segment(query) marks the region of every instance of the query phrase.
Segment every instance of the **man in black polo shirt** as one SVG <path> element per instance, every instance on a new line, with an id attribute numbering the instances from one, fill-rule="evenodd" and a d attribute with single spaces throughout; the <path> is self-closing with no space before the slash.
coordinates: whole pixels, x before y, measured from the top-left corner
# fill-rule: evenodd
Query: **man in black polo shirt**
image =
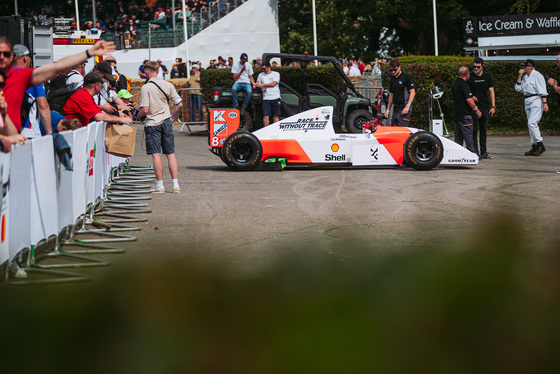
<path id="1" fill-rule="evenodd" d="M 474 153 L 476 153 L 473 140 L 473 122 L 472 111 L 476 114 L 477 118 L 481 118 L 482 114 L 475 102 L 468 83 L 470 73 L 467 67 L 462 66 L 459 70 L 459 76 L 453 84 L 452 87 L 453 109 L 453 117 L 455 125 L 454 130 L 454 141 L 462 146 L 464 141 L 468 150 Z"/>
<path id="2" fill-rule="evenodd" d="M 412 111 L 411 106 L 415 96 L 415 86 L 411 76 L 403 72 L 402 73 L 400 62 L 398 59 L 393 59 L 389 65 L 389 71 L 392 75 L 390 85 L 390 93 L 385 117 L 388 118 L 392 106 L 394 105 L 393 115 L 391 121 L 391 125 L 396 126 L 409 126 Z"/>
<path id="3" fill-rule="evenodd" d="M 474 74 L 470 76 L 468 83 L 470 87 L 476 103 L 482 113 L 481 119 L 479 119 L 473 116 L 473 138 L 475 150 L 479 152 L 478 139 L 478 131 L 480 131 L 480 151 L 479 156 L 485 159 L 492 158 L 492 156 L 488 154 L 486 141 L 487 139 L 487 130 L 489 117 L 494 115 L 496 109 L 494 87 L 492 78 L 489 74 L 484 72 L 484 66 L 483 59 L 479 57 L 474 59 Z M 487 93 L 491 94 L 489 102 Z"/>

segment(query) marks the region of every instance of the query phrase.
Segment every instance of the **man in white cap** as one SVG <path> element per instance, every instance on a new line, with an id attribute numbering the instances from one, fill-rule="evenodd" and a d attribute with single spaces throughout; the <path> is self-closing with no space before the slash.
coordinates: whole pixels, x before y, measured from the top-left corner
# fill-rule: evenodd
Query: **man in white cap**
<path id="1" fill-rule="evenodd" d="M 542 138 L 538 124 L 542 117 L 543 111 L 547 113 L 549 109 L 547 102 L 548 95 L 544 76 L 535 69 L 536 65 L 534 60 L 528 59 L 522 64 L 523 68 L 519 70 L 519 74 L 515 86 L 515 90 L 523 93 L 525 98 L 524 103 L 526 113 L 528 121 L 528 126 L 531 142 L 531 149 L 525 153 L 525 156 L 538 156 L 545 152 L 546 150 L 542 142 Z"/>
<path id="2" fill-rule="evenodd" d="M 232 68 L 233 78 L 235 82 L 232 88 L 232 95 L 233 107 L 238 107 L 238 102 L 237 95 L 239 91 L 245 91 L 246 95 L 243 103 L 241 108 L 241 112 L 244 112 L 248 105 L 251 97 L 252 92 L 252 88 L 255 84 L 253 76 L 253 70 L 251 64 L 247 63 L 248 59 L 248 55 L 246 53 L 242 53 L 240 57 L 240 61 L 235 63 Z"/>

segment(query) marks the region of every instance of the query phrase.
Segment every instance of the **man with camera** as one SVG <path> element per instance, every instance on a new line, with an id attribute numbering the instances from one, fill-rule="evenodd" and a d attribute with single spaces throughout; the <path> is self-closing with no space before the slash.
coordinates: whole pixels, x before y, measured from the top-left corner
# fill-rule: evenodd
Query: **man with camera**
<path id="1" fill-rule="evenodd" d="M 144 118 L 146 149 L 147 153 L 152 155 L 154 170 L 156 177 L 156 183 L 152 188 L 152 192 L 157 193 L 164 193 L 165 191 L 163 184 L 163 166 L 161 156 L 162 152 L 167 156 L 169 168 L 173 183 L 172 193 L 180 193 L 181 190 L 178 183 L 178 169 L 177 162 L 174 151 L 174 137 L 172 124 L 177 114 L 182 108 L 182 100 L 171 83 L 158 78 L 159 64 L 155 61 L 149 61 L 144 64 L 144 68 L 148 82 L 141 87 L 139 118 Z M 169 100 L 173 100 L 174 108 L 172 115 L 169 106 Z"/>
<path id="2" fill-rule="evenodd" d="M 92 121 L 104 121 L 110 123 L 128 124 L 132 123 L 132 119 L 127 116 L 116 116 L 103 112 L 96 104 L 93 97 L 101 91 L 103 84 L 103 79 L 97 72 L 90 72 L 84 78 L 84 85 L 69 97 L 64 105 L 63 109 L 66 119 L 78 119 L 82 126 L 86 126 Z"/>
<path id="3" fill-rule="evenodd" d="M 110 60 L 105 60 L 96 64 L 93 71 L 99 74 L 104 80 L 103 86 L 99 93 L 94 96 L 94 101 L 104 112 L 118 116 L 120 112 L 128 111 L 131 110 L 130 105 L 127 105 L 122 101 L 114 90 L 117 81 L 113 75 L 113 69 Z"/>

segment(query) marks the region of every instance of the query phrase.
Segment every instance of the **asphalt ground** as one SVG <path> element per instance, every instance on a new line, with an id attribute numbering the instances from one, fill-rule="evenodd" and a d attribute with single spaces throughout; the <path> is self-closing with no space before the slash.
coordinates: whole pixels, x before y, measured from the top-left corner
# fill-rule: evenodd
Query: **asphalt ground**
<path id="1" fill-rule="evenodd" d="M 404 167 L 380 169 L 331 169 L 287 170 L 280 172 L 233 172 L 210 152 L 202 127 L 193 127 L 194 133 L 188 136 L 174 127 L 182 193 L 172 195 L 169 172 L 164 172 L 165 194 L 154 194 L 148 202 L 153 213 L 137 214 L 149 218 L 133 233 L 138 241 L 114 244 L 127 250 L 122 254 L 89 255 L 110 262 L 109 267 L 84 267 L 64 270 L 92 276 L 93 282 L 53 284 L 42 287 L 6 287 L 0 290 L 0 306 L 6 339 L 0 340 L 7 372 L 32 372 L 40 361 L 43 373 L 59 373 L 61 367 L 78 367 L 82 373 L 97 373 L 110 367 L 124 373 L 179 372 L 275 373 L 406 372 L 431 364 L 435 371 L 494 372 L 497 366 L 511 368 L 510 372 L 557 372 L 556 347 L 560 333 L 556 321 L 560 309 L 559 202 L 558 198 L 560 137 L 545 136 L 546 153 L 538 157 L 522 156 L 529 148 L 529 136 L 489 136 L 489 149 L 494 158 L 471 167 L 438 167 L 431 171 L 417 171 Z M 151 165 L 151 158 L 143 152 L 140 130 L 133 165 Z M 34 360 L 29 360 L 28 336 L 35 340 Z"/>
<path id="2" fill-rule="evenodd" d="M 139 223 L 143 230 L 134 233 L 139 241 L 122 244 L 127 254 L 106 256 L 115 271 L 122 263 L 133 264 L 139 262 L 147 270 L 161 271 L 170 262 L 199 266 L 218 265 L 241 277 L 252 276 L 265 271 L 279 259 L 294 255 L 314 261 L 328 258 L 358 266 L 364 266 L 363 256 L 373 261 L 388 255 L 436 249 L 447 251 L 460 250 L 489 231 L 496 220 L 507 218 L 519 225 L 524 246 L 536 251 L 547 251 L 560 241 L 558 214 L 560 206 L 558 195 L 560 160 L 560 137 L 545 136 L 544 141 L 547 151 L 539 157 L 528 157 L 523 155 L 530 147 L 529 136 L 488 136 L 488 150 L 494 157 L 471 167 L 438 167 L 430 171 L 416 171 L 407 167 L 376 169 L 302 169 L 279 172 L 234 172 L 210 152 L 204 126 L 191 126 L 193 133 L 179 132 L 180 126 L 174 127 L 181 193 L 172 195 L 170 175 L 164 158 L 164 174 L 165 194 L 152 194 L 147 223 Z M 151 157 L 145 154 L 141 126 L 138 125 L 136 152 L 131 161 L 133 165 L 151 165 Z"/>

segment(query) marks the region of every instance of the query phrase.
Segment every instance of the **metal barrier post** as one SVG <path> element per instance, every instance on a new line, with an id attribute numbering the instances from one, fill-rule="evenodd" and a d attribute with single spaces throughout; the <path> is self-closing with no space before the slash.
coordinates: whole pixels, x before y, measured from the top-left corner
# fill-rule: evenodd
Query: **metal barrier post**
<path id="1" fill-rule="evenodd" d="M 190 121 L 193 116 L 191 112 L 190 103 L 190 91 L 201 90 L 198 88 L 181 88 L 177 91 L 183 100 L 183 107 L 181 112 L 178 118 L 178 122 L 182 124 L 180 131 L 181 133 L 186 125 L 190 134 L 192 131 L 189 125 L 204 125 L 208 123 L 204 119 L 206 112 L 201 106 L 201 113 L 198 113 L 198 119 L 202 116 L 203 120 L 201 121 Z M 195 108 L 194 119 L 196 119 L 197 113 Z"/>

